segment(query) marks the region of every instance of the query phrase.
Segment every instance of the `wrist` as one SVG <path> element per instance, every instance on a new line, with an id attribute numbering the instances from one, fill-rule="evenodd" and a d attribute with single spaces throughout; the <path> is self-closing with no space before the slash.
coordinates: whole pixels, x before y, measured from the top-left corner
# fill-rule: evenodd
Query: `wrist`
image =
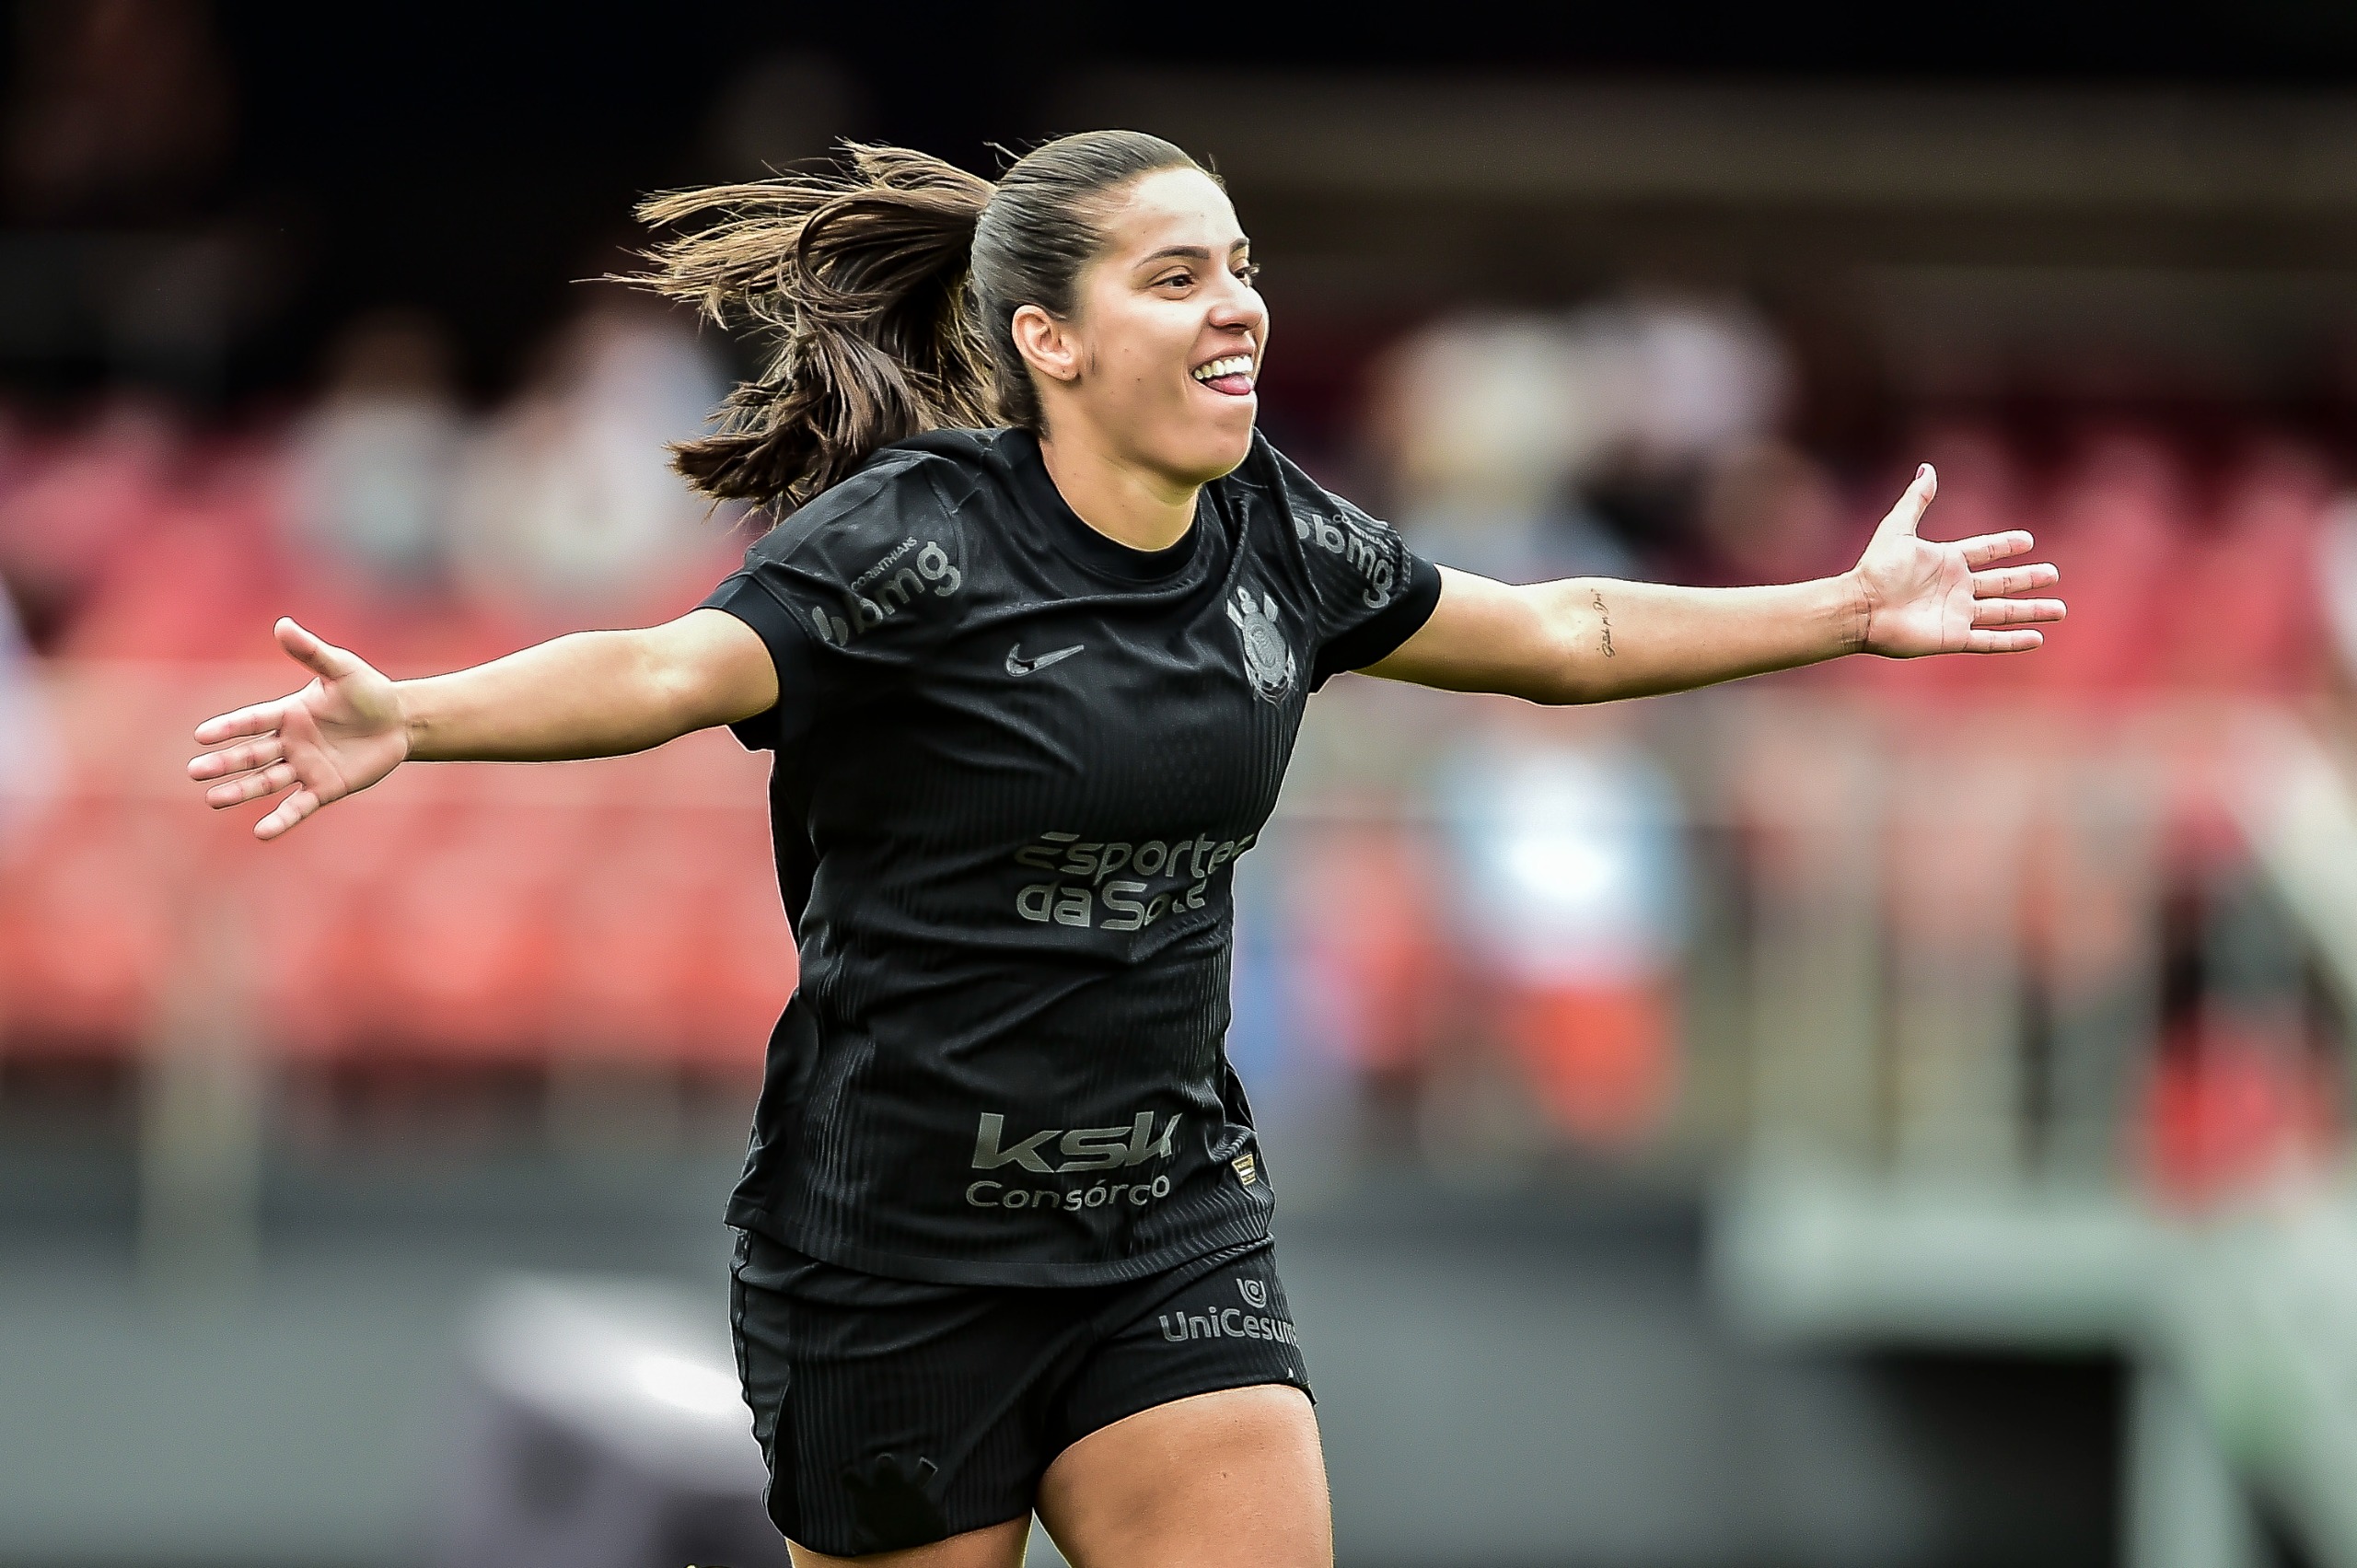
<path id="1" fill-rule="evenodd" d="M 424 753 L 427 725 L 417 680 L 404 680 L 391 683 L 397 721 L 395 726 L 402 746 L 401 761 L 421 760 Z"/>
<path id="2" fill-rule="evenodd" d="M 1834 578 L 1834 633 L 1837 656 L 1870 651 L 1874 605 L 1873 596 L 1860 573 L 1854 568 Z"/>

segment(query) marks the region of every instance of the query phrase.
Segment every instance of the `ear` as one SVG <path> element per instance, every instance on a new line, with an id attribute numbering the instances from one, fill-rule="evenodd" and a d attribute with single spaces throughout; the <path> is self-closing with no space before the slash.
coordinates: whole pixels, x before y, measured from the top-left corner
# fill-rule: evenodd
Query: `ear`
<path id="1" fill-rule="evenodd" d="M 1068 384 L 1077 379 L 1081 370 L 1081 348 L 1069 326 L 1033 303 L 1018 307 L 1011 320 L 1012 337 L 1019 354 L 1032 370 L 1052 380 Z"/>

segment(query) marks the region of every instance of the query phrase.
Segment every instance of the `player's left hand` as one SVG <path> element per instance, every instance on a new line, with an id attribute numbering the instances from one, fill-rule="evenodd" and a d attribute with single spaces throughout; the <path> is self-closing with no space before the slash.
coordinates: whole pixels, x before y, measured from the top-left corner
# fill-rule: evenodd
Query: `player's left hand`
<path id="1" fill-rule="evenodd" d="M 1864 651 L 1901 658 L 1943 653 L 2005 653 L 2036 650 L 2044 641 L 2038 625 L 2063 620 L 2066 606 L 2060 598 L 2026 597 L 2059 582 L 2058 568 L 2048 563 L 1993 567 L 1994 563 L 2027 552 L 2035 542 L 2027 531 L 2014 530 L 1945 543 L 1924 540 L 1916 531 L 1936 491 L 1936 474 L 1927 463 L 1879 526 L 1852 574 L 1864 604 Z"/>

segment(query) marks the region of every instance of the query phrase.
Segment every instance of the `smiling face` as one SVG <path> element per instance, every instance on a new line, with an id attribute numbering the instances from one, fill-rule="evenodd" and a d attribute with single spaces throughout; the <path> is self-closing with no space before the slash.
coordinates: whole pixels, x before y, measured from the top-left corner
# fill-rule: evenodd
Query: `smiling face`
<path id="1" fill-rule="evenodd" d="M 1105 246 L 1079 279 L 1073 314 L 1060 320 L 1033 305 L 1016 313 L 1015 340 L 1035 376 L 1051 440 L 1081 440 L 1175 488 L 1197 486 L 1232 471 L 1247 456 L 1258 404 L 1255 388 L 1268 340 L 1268 311 L 1253 283 L 1249 247 L 1224 191 L 1198 168 L 1154 171 L 1114 194 L 1099 223 Z"/>

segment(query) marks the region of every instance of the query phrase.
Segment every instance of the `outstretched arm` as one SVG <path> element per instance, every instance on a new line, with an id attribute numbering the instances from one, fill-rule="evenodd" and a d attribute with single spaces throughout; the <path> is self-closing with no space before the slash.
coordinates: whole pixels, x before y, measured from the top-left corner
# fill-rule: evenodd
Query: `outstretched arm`
<path id="1" fill-rule="evenodd" d="M 757 633 L 720 610 L 700 609 L 659 627 L 573 633 L 481 666 L 442 676 L 395 683 L 346 650 L 324 643 L 288 618 L 276 623 L 278 643 L 315 678 L 295 694 L 209 719 L 194 732 L 199 744 L 215 748 L 188 764 L 192 779 L 212 782 L 205 797 L 216 810 L 288 792 L 255 826 L 258 838 L 274 839 L 331 802 L 377 783 L 404 761 L 554 761 L 615 755 L 649 749 L 696 729 L 749 717 L 768 709 L 777 698 L 776 668 Z"/>
<path id="2" fill-rule="evenodd" d="M 1922 540 L 1916 529 L 1935 491 L 1936 478 L 1927 465 L 1878 528 L 1858 566 L 1842 575 L 1798 585 L 1705 589 L 1587 577 L 1517 587 L 1445 568 L 1442 598 L 1424 627 L 1367 673 L 1445 689 L 1502 692 L 1548 703 L 1592 703 L 1679 691 L 1864 651 L 1901 657 L 1948 652 L 2027 652 L 2043 643 L 2038 626 L 2063 618 L 2061 599 L 2025 597 L 2053 587 L 2060 575 L 2052 565 L 1994 566 L 2030 549 L 2031 536 L 2019 530 L 1945 543 Z"/>

